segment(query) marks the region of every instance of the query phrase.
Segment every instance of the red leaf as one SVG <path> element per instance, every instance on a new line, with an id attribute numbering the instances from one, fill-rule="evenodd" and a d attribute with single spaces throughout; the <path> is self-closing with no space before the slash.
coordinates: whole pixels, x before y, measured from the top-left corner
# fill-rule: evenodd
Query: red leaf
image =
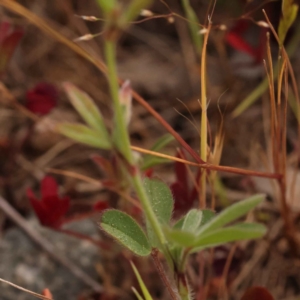
<path id="1" fill-rule="evenodd" d="M 115 174 L 114 171 L 112 162 L 106 159 L 99 155 L 94 155 L 91 157 L 95 164 L 97 164 L 98 167 L 100 167 L 101 171 L 105 172 L 107 177 L 109 178 L 113 178 Z"/>
<path id="2" fill-rule="evenodd" d="M 240 20 L 238 21 L 237 21 L 234 27 L 225 35 L 225 39 L 228 44 L 233 48 L 238 51 L 244 52 L 248 54 L 254 58 L 257 63 L 261 62 L 261 61 L 263 57 L 265 48 L 266 40 L 266 28 L 260 28 L 260 32 L 259 43 L 257 47 L 254 47 L 247 42 L 243 37 L 243 34 L 249 29 L 250 23 L 244 20 Z"/>
<path id="3" fill-rule="evenodd" d="M 247 53 L 251 56 L 254 57 L 256 57 L 256 50 L 245 41 L 240 36 L 233 32 L 229 32 L 226 36 L 226 42 L 236 50 Z"/>
<path id="4" fill-rule="evenodd" d="M 235 23 L 233 27 L 230 31 L 230 32 L 234 32 L 235 34 L 240 35 L 244 34 L 249 28 L 250 22 L 246 20 L 241 19 L 239 20 Z"/>
<path id="5" fill-rule="evenodd" d="M 197 196 L 197 190 L 194 188 L 190 189 L 188 177 L 189 175 L 185 164 L 180 162 L 175 162 L 174 167 L 175 168 L 176 180 L 170 187 L 172 191 L 174 199 L 174 218 L 178 217 L 185 213 L 193 207 L 194 201 Z M 182 150 L 178 150 L 177 157 L 185 159 L 185 156 Z"/>
<path id="6" fill-rule="evenodd" d="M 41 183 L 41 194 L 43 198 L 49 197 L 53 197 L 57 196 L 58 192 L 58 187 L 57 183 L 53 177 L 49 176 L 45 176 Z"/>
<path id="7" fill-rule="evenodd" d="M 246 291 L 242 297 L 241 300 L 274 300 L 273 296 L 270 293 L 266 288 L 257 286 L 258 287 L 252 287 L 247 290 Z"/>
<path id="8" fill-rule="evenodd" d="M 144 176 L 150 178 L 152 178 L 153 174 L 153 170 L 154 172 L 153 168 L 151 168 L 147 169 L 144 173 Z"/>
<path id="9" fill-rule="evenodd" d="M 187 189 L 178 181 L 173 183 L 170 187 L 174 198 L 174 217 L 176 218 L 182 215 L 192 208 L 194 200 L 189 197 L 189 190 L 185 190 Z"/>
<path id="10" fill-rule="evenodd" d="M 70 201 L 69 197 L 60 198 L 57 192 L 57 184 L 55 180 L 50 176 L 46 176 L 42 181 L 41 186 L 41 194 L 42 196 L 41 200 L 37 199 L 31 189 L 27 189 L 27 196 L 34 210 L 42 225 L 50 227 L 57 228 L 61 226 L 63 222 L 65 215 L 69 209 L 70 205 Z"/>
<path id="11" fill-rule="evenodd" d="M 185 187 L 189 186 L 188 185 L 188 176 L 186 166 L 184 163 L 176 162 L 175 163 L 175 172 L 177 180 L 177 181 L 181 182 L 181 184 Z M 183 151 L 179 149 L 177 152 L 176 158 L 177 157 L 182 159 L 186 159 L 186 158 Z"/>
<path id="12" fill-rule="evenodd" d="M 31 111 L 34 113 L 42 115 L 46 115 L 47 114 L 55 107 L 57 103 L 58 93 L 56 89 L 53 85 L 46 83 L 39 83 L 32 89 L 27 91 L 26 96 L 26 107 Z"/>
<path id="13" fill-rule="evenodd" d="M 2 73 L 13 54 L 18 44 L 22 37 L 23 37 L 24 33 L 23 29 L 14 27 L 11 23 L 7 21 L 4 21 L 0 23 L 0 73 Z"/>
<path id="14" fill-rule="evenodd" d="M 109 206 L 107 202 L 105 201 L 98 201 L 100 202 L 96 202 L 93 206 L 93 210 L 100 211 L 102 211 L 108 208 Z"/>

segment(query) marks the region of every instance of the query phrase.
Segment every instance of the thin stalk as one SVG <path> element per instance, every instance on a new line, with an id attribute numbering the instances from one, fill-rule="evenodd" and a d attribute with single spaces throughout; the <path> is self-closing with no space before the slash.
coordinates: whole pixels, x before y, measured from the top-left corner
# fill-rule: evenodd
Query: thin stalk
<path id="1" fill-rule="evenodd" d="M 176 282 L 177 280 L 178 291 L 181 300 L 190 300 L 192 299 L 187 277 L 185 273 L 181 273 L 177 274 Z"/>
<path id="2" fill-rule="evenodd" d="M 249 107 L 259 99 L 267 89 L 268 87 L 268 81 L 266 77 L 255 89 L 252 93 L 251 93 L 236 107 L 232 113 L 232 118 L 236 118 L 237 117 L 241 114 Z M 298 23 L 295 30 L 293 35 L 287 46 L 286 51 L 288 55 L 290 55 L 294 54 L 296 50 L 300 40 L 300 36 L 299 23 Z M 278 64 L 275 64 L 274 68 L 275 72 L 275 78 L 273 79 L 276 79 L 278 72 Z"/>
<path id="3" fill-rule="evenodd" d="M 172 161 L 175 161 L 183 163 L 192 166 L 201 167 L 199 168 L 207 169 L 211 171 L 215 171 L 224 172 L 241 175 L 251 176 L 258 177 L 270 178 L 279 180 L 283 176 L 280 174 L 272 173 L 249 170 L 233 167 L 225 166 L 214 165 L 209 163 L 205 163 L 201 164 L 192 162 L 187 160 L 171 156 L 165 154 L 134 146 L 131 146 L 131 149 L 138 152 L 159 157 L 168 159 Z"/>
<path id="4" fill-rule="evenodd" d="M 288 239 L 291 248 L 295 255 L 299 253 L 299 242 L 297 238 L 295 224 L 294 224 L 290 215 L 291 212 L 286 200 L 286 171 L 285 169 L 279 182 L 281 197 L 281 213 L 284 220 L 285 226 L 286 235 Z M 298 90 L 296 81 L 293 69 L 287 53 L 278 36 L 265 11 L 263 10 L 266 20 L 272 32 L 278 43 L 281 48 L 281 52 L 284 60 L 286 61 L 288 73 L 290 74 L 291 82 L 292 80 L 292 85 L 297 102 L 298 109 L 300 106 L 300 102 Z M 286 131 L 286 123 L 282 125 L 281 131 Z M 283 165 L 286 166 L 286 157 L 282 157 Z M 286 107 L 283 114 L 285 114 L 284 119 L 286 122 Z M 298 132 L 300 136 L 300 125 L 298 122 Z M 287 84 L 287 76 L 285 79 L 285 84 Z M 285 149 L 283 155 L 286 155 Z M 284 140 L 284 145 L 286 142 Z"/>
<path id="5" fill-rule="evenodd" d="M 228 299 L 228 292 L 227 283 L 228 275 L 232 261 L 238 245 L 239 244 L 235 243 L 230 250 L 227 257 L 226 261 L 221 277 L 221 282 L 219 286 L 219 292 L 218 290 L 219 299 Z"/>
<path id="6" fill-rule="evenodd" d="M 107 75 L 111 94 L 113 101 L 113 107 L 115 115 L 115 126 L 118 126 L 118 138 L 122 145 L 122 149 L 119 149 L 127 160 L 130 165 L 134 165 L 134 159 L 131 151 L 128 131 L 121 105 L 119 101 L 119 97 L 118 93 L 119 89 L 116 62 L 116 43 L 114 40 L 106 39 L 104 49 L 107 65 L 108 71 Z M 132 175 L 132 183 L 137 194 L 140 200 L 143 210 L 153 230 L 157 237 L 160 244 L 162 251 L 171 267 L 172 265 L 172 261 L 166 247 L 167 242 L 163 232 L 155 214 L 153 210 L 145 190 L 143 186 L 142 180 L 138 169 L 134 167 L 134 171 Z"/>
<path id="7" fill-rule="evenodd" d="M 207 108 L 206 85 L 206 52 L 207 44 L 209 33 L 211 27 L 211 23 L 209 22 L 208 28 L 206 33 L 204 37 L 202 52 L 201 59 L 201 75 L 200 73 L 201 79 L 201 133 L 200 140 L 201 138 L 200 149 L 200 157 L 205 163 L 207 160 Z M 201 181 L 201 188 L 200 203 L 200 208 L 206 208 L 206 175 L 207 173 L 205 169 L 203 169 L 200 181 Z"/>
<path id="8" fill-rule="evenodd" d="M 117 72 L 116 57 L 116 43 L 112 40 L 106 39 L 104 46 L 105 48 L 105 56 L 107 64 L 108 70 L 107 74 L 111 96 L 113 101 L 114 115 L 115 119 L 114 123 L 116 127 L 115 129 L 118 133 L 118 143 L 122 146 L 119 149 L 127 160 L 129 164 L 133 164 L 133 158 L 130 147 L 130 143 L 123 111 L 122 107 L 119 101 L 119 88 Z"/>
<path id="9" fill-rule="evenodd" d="M 264 62 L 266 70 L 266 74 L 268 79 L 269 85 L 270 102 L 271 112 L 271 130 L 272 150 L 272 154 L 274 169 L 277 173 L 279 169 L 278 165 L 279 159 L 278 138 L 278 125 L 277 116 L 275 95 L 274 86 L 274 80 L 273 71 L 274 73 L 271 54 L 269 39 L 270 37 L 269 32 L 267 35 L 267 63 L 265 62 Z M 268 62 L 269 68 L 269 70 L 267 66 L 267 65 Z"/>
<path id="10" fill-rule="evenodd" d="M 157 249 L 153 249 L 151 253 L 152 258 L 155 266 L 164 284 L 167 289 L 172 300 L 178 300 L 178 296 L 173 289 L 172 285 L 159 259 L 158 255 L 158 251 Z"/>

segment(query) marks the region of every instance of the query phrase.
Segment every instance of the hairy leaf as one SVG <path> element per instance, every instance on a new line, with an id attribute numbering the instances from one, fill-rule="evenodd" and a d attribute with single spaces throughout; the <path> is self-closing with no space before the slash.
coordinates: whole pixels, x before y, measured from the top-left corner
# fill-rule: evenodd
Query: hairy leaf
<path id="1" fill-rule="evenodd" d="M 210 231 L 206 234 L 200 235 L 195 241 L 193 245 L 194 248 L 193 253 L 195 249 L 198 251 L 200 247 L 202 251 L 205 248 L 212 247 L 230 242 L 259 238 L 263 236 L 266 232 L 266 228 L 264 225 L 256 223 L 241 223 L 225 228 L 220 228 Z"/>
<path id="2" fill-rule="evenodd" d="M 98 108 L 95 104 L 93 100 L 84 92 L 79 89 L 74 85 L 66 81 L 63 85 L 69 99 L 73 106 L 87 124 L 93 129 L 97 131 L 104 137 L 108 139 L 108 135 L 106 127 L 104 123 L 103 118 Z"/>
<path id="3" fill-rule="evenodd" d="M 192 233 L 196 232 L 201 223 L 202 217 L 202 211 L 197 209 L 191 209 L 186 215 L 184 219 L 184 221 L 182 225 L 182 230 L 185 231 L 192 232 Z"/>
<path id="4" fill-rule="evenodd" d="M 204 225 L 210 221 L 215 217 L 215 212 L 211 210 L 207 209 L 203 209 L 205 210 L 202 210 L 202 217 L 200 226 Z"/>
<path id="5" fill-rule="evenodd" d="M 151 202 L 152 207 L 158 219 L 161 224 L 168 224 L 170 220 L 172 215 L 173 205 L 173 198 L 171 192 L 169 188 L 166 184 L 161 181 L 157 179 L 153 179 L 145 178 L 144 181 L 144 187 L 149 198 Z"/>
<path id="6" fill-rule="evenodd" d="M 158 221 L 162 224 L 168 224 L 171 218 L 173 207 L 173 198 L 170 190 L 168 186 L 160 180 L 154 179 L 145 178 L 144 183 L 144 187 L 146 192 L 148 196 L 153 210 L 157 217 Z M 153 232 L 152 228 L 147 220 L 146 221 L 147 229 L 149 238 L 153 247 L 158 247 L 159 243 L 156 241 L 156 237 Z"/>
<path id="7" fill-rule="evenodd" d="M 122 212 L 118 210 L 108 210 L 103 213 L 100 224 L 103 230 L 109 234 L 126 247 L 134 253 L 141 256 L 146 256 L 150 254 L 151 248 L 147 238 L 145 234 L 141 228 L 133 218 L 127 214 Z"/>
<path id="8" fill-rule="evenodd" d="M 94 130 L 84 125 L 76 123 L 59 123 L 56 128 L 58 132 L 67 137 L 81 143 L 94 147 L 102 149 L 109 149 L 111 148 L 111 144 L 107 136 L 108 135 L 101 135 L 100 132 Z"/>
<path id="9" fill-rule="evenodd" d="M 244 215 L 264 200 L 265 196 L 261 194 L 258 194 L 241 201 L 238 202 L 230 206 L 217 215 L 199 229 L 199 235 L 206 233 L 224 226 Z"/>
<path id="10" fill-rule="evenodd" d="M 196 240 L 197 236 L 196 234 L 188 231 L 184 231 L 180 229 L 173 229 L 166 227 L 164 228 L 164 232 L 169 242 L 172 242 L 176 244 L 177 245 L 184 247 L 189 247 L 193 246 Z"/>

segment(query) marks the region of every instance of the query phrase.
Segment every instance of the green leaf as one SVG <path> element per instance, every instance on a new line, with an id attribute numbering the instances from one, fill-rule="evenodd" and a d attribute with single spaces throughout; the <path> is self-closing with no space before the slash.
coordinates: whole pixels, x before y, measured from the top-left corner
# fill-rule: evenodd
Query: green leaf
<path id="1" fill-rule="evenodd" d="M 278 31 L 278 33 L 279 39 L 282 45 L 284 41 L 287 33 L 289 29 L 294 22 L 297 16 L 298 10 L 298 5 L 294 3 L 294 0 L 282 0 L 282 17 L 279 24 Z"/>
<path id="2" fill-rule="evenodd" d="M 144 178 L 144 187 L 149 198 L 153 209 L 158 219 L 161 224 L 168 224 L 171 218 L 173 209 L 173 199 L 172 194 L 169 187 L 164 183 L 157 179 Z"/>
<path id="3" fill-rule="evenodd" d="M 224 226 L 244 215 L 264 200 L 265 196 L 261 194 L 260 194 L 253 196 L 246 199 L 238 202 L 234 204 L 223 210 L 220 214 L 216 215 L 213 219 L 201 227 L 200 226 L 199 235 L 200 235 L 219 228 Z"/>
<path id="4" fill-rule="evenodd" d="M 169 241 L 171 241 L 176 244 L 185 247 L 189 247 L 193 244 L 197 237 L 197 231 L 199 230 L 199 226 L 203 225 L 213 218 L 215 214 L 210 210 L 202 210 L 202 211 L 195 209 L 191 209 L 186 215 L 181 218 L 174 224 L 172 229 L 165 227 L 165 233 Z M 175 247 L 174 253 L 180 252 L 181 249 L 179 250 Z M 181 256 L 177 255 L 177 259 Z"/>
<path id="5" fill-rule="evenodd" d="M 76 123 L 61 123 L 56 126 L 56 130 L 61 134 L 75 141 L 94 147 L 102 149 L 111 149 L 111 144 L 107 136 L 101 136 L 100 132 L 94 130 L 84 125 Z"/>
<path id="6" fill-rule="evenodd" d="M 131 265 L 135 274 L 141 289 L 143 293 L 144 297 L 145 300 L 152 300 L 152 297 L 149 292 L 140 275 L 137 269 L 133 263 L 131 261 Z"/>
<path id="7" fill-rule="evenodd" d="M 168 186 L 160 180 L 154 179 L 145 178 L 144 183 L 144 187 L 146 192 L 148 196 L 153 210 L 158 220 L 162 224 L 169 224 L 172 215 L 173 207 L 173 199 L 172 194 Z M 147 219 L 146 221 L 147 231 L 152 246 L 159 248 L 159 244 L 153 231 Z"/>
<path id="8" fill-rule="evenodd" d="M 202 210 L 202 217 L 200 226 L 204 225 L 213 219 L 215 216 L 216 215 L 215 212 L 209 209 L 206 209 Z"/>
<path id="9" fill-rule="evenodd" d="M 203 36 L 199 34 L 199 21 L 197 16 L 194 10 L 190 4 L 189 0 L 181 0 L 185 15 L 188 20 L 188 24 L 192 41 L 196 49 L 197 53 L 201 53 L 200 52 L 202 48 L 203 40 Z"/>
<path id="10" fill-rule="evenodd" d="M 149 255 L 151 251 L 151 247 L 147 238 L 145 234 L 141 228 L 133 218 L 127 214 L 122 212 L 118 210 L 108 210 L 103 213 L 100 224 L 103 230 L 109 234 L 126 247 L 130 250 L 137 255 L 144 256 Z"/>
<path id="11" fill-rule="evenodd" d="M 117 2 L 116 0 L 97 0 L 97 2 L 98 4 L 105 14 L 107 14 L 111 12 L 114 8 L 116 6 Z"/>
<path id="12" fill-rule="evenodd" d="M 173 229 L 182 229 L 182 227 L 184 222 L 185 216 L 182 217 L 178 220 L 176 222 L 173 226 Z"/>
<path id="13" fill-rule="evenodd" d="M 205 210 L 201 210 L 201 217 L 200 224 L 198 224 L 198 227 L 205 224 L 212 219 L 215 215 L 216 214 L 212 211 L 208 209 L 203 209 Z M 187 215 L 186 215 L 177 220 L 176 222 L 173 226 L 173 229 L 182 229 L 185 221 L 185 219 Z M 190 212 L 194 210 L 193 208 Z"/>
<path id="14" fill-rule="evenodd" d="M 145 170 L 152 167 L 156 165 L 162 164 L 168 162 L 169 162 L 169 160 L 164 158 L 158 157 L 151 155 L 145 155 L 143 161 L 143 163 L 141 167 L 142 170 Z M 165 146 L 174 140 L 174 138 L 172 135 L 168 134 L 166 134 L 157 140 L 157 142 L 149 149 L 152 151 L 158 151 L 165 147 Z"/>
<path id="15" fill-rule="evenodd" d="M 184 221 L 182 225 L 182 230 L 185 231 L 193 233 L 196 232 L 201 223 L 202 217 L 202 211 L 197 209 L 191 209 L 186 215 L 184 219 Z"/>
<path id="16" fill-rule="evenodd" d="M 264 225 L 256 223 L 241 223 L 225 228 L 219 228 L 215 230 L 210 231 L 206 234 L 200 235 L 193 244 L 193 248 L 192 252 L 195 252 L 201 250 L 230 242 L 245 240 L 259 238 L 263 236 L 266 232 L 266 228 Z"/>
<path id="17" fill-rule="evenodd" d="M 185 247 L 189 247 L 193 246 L 196 240 L 197 236 L 195 233 L 178 229 L 174 229 L 166 227 L 164 227 L 164 232 L 166 236 L 168 241 L 176 244 L 177 245 Z"/>
<path id="18" fill-rule="evenodd" d="M 108 139 L 108 135 L 106 127 L 104 123 L 103 118 L 98 108 L 90 97 L 84 92 L 79 89 L 74 85 L 67 82 L 63 84 L 63 86 L 69 99 L 73 106 L 87 124 L 93 129 L 99 132 L 103 138 L 105 135 Z"/>

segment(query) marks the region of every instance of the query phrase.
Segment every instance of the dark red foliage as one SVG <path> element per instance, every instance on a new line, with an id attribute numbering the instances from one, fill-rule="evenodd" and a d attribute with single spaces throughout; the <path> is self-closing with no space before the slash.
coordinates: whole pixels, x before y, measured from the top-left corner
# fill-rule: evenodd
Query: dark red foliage
<path id="1" fill-rule="evenodd" d="M 96 202 L 93 206 L 93 211 L 102 211 L 108 208 L 109 208 L 109 206 L 107 202 L 105 201 L 98 201 L 100 202 Z"/>
<path id="2" fill-rule="evenodd" d="M 153 168 L 150 168 L 144 171 L 144 176 L 150 178 L 152 178 L 153 174 L 153 170 L 154 172 Z"/>
<path id="3" fill-rule="evenodd" d="M 106 182 L 107 180 L 108 184 L 116 184 L 116 180 L 117 182 L 119 177 L 118 173 L 118 169 L 116 165 L 116 160 L 113 156 L 110 160 L 108 160 L 103 157 L 99 155 L 94 155 L 91 157 L 94 162 L 100 169 L 104 173 L 106 177 Z"/>
<path id="4" fill-rule="evenodd" d="M 41 181 L 41 200 L 37 199 L 31 189 L 27 189 L 27 195 L 32 206 L 34 210 L 42 225 L 49 227 L 58 228 L 62 225 L 65 215 L 69 209 L 70 205 L 70 201 L 69 197 L 64 197 L 60 198 L 58 194 L 58 186 L 54 178 L 47 176 Z"/>
<path id="5" fill-rule="evenodd" d="M 247 290 L 246 291 L 242 297 L 241 300 L 274 300 L 273 296 L 270 293 L 266 288 L 257 286 L 258 287 L 252 287 Z"/>
<path id="6" fill-rule="evenodd" d="M 174 199 L 174 218 L 178 217 L 182 215 L 192 208 L 195 200 L 197 197 L 197 192 L 196 188 L 191 187 L 189 176 L 187 169 L 184 163 L 176 162 L 174 163 L 175 170 L 176 180 L 170 187 L 172 191 Z M 177 157 L 184 159 L 186 158 L 182 150 L 178 150 Z M 199 179 L 200 173 L 199 173 L 196 180 L 198 183 Z"/>
<path id="7" fill-rule="evenodd" d="M 260 32 L 260 36 L 259 43 L 257 47 L 254 47 L 247 42 L 244 38 L 243 36 L 249 29 L 251 25 L 250 21 L 244 20 L 240 20 L 238 21 L 237 21 L 234 27 L 225 35 L 225 39 L 228 44 L 233 48 L 238 51 L 244 52 L 248 54 L 254 58 L 256 62 L 256 63 L 260 63 L 262 60 L 264 53 L 266 38 L 265 33 L 266 35 L 266 29 L 261 27 Z"/>
<path id="8" fill-rule="evenodd" d="M 2 74 L 3 73 L 5 69 L 7 64 L 12 56 L 18 44 L 22 37 L 23 37 L 24 33 L 23 29 L 13 26 L 10 22 L 6 21 L 4 21 L 0 23 L 0 74 Z"/>
<path id="9" fill-rule="evenodd" d="M 27 91 L 26 96 L 26 107 L 35 114 L 44 115 L 48 114 L 56 105 L 57 104 L 58 92 L 54 85 L 47 83 L 39 83 L 32 89 Z"/>

